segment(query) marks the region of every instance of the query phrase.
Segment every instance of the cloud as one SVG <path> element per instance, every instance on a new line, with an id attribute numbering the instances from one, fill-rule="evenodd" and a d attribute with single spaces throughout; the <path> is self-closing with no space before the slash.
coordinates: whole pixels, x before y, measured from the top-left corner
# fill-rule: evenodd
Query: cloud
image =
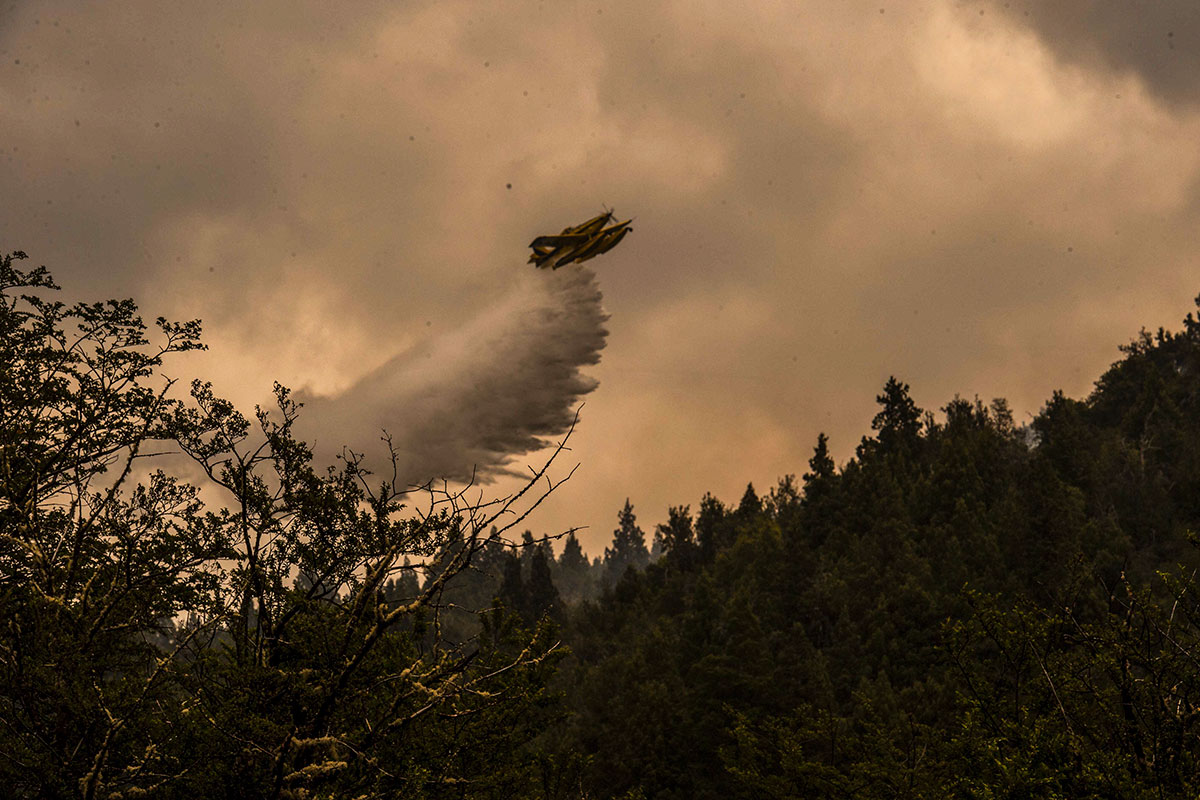
<path id="1" fill-rule="evenodd" d="M 846 456 L 868 428 L 880 386 L 894 372 L 911 384 L 920 404 L 935 407 L 955 394 L 1008 395 L 1019 416 L 1034 411 L 1055 387 L 1080 395 L 1140 325 L 1175 324 L 1195 296 L 1194 232 L 1200 224 L 1200 115 L 1195 115 L 1191 32 L 1181 4 L 1055 3 L 890 3 L 689 0 L 487 4 L 472 0 L 355 3 L 352 9 L 314 2 L 167 4 L 146 0 L 84 4 L 62 0 L 33 0 L 8 7 L 0 31 L 0 247 L 25 249 L 77 297 L 134 296 L 148 315 L 203 319 L 210 350 L 167 365 L 172 375 L 205 377 L 242 408 L 268 400 L 272 380 L 305 389 L 330 426 L 309 431 L 323 446 L 375 447 L 383 425 L 427 471 L 461 475 L 474 462 L 502 472 L 504 458 L 554 434 L 573 398 L 589 400 L 571 444 L 582 468 L 533 524 L 594 526 L 593 553 L 627 495 L 649 521 L 711 490 L 724 498 L 803 467 L 819 430 Z M 552 331 L 554 277 L 523 264 L 529 239 L 600 212 L 602 203 L 635 218 L 636 234 L 593 263 L 610 318 L 603 362 L 591 366 L 559 336 L 527 336 L 513 321 Z M 536 381 L 555 360 L 574 365 L 525 418 L 510 406 L 517 381 Z"/>
<path id="2" fill-rule="evenodd" d="M 1194 106 L 1200 103 L 1200 7 L 1192 0 L 1155 0 L 1151 2 L 1122 2 L 1118 0 L 1055 0 L 1048 2 L 1025 0 L 1018 2 L 992 0 L 988 5 L 1035 31 L 1046 46 L 1062 59 L 1091 68 L 1099 68 L 1136 75 L 1151 92 L 1173 105 Z"/>

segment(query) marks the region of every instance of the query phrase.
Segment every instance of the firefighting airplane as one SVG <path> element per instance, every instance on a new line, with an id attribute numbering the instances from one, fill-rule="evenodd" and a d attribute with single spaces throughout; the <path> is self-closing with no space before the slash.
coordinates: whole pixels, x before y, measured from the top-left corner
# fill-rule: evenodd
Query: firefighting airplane
<path id="1" fill-rule="evenodd" d="M 617 245 L 626 234 L 632 230 L 629 226 L 633 218 L 606 228 L 613 218 L 613 211 L 607 212 L 578 225 L 565 228 L 560 235 L 538 236 L 530 245 L 533 252 L 527 261 L 538 267 L 557 269 L 572 262 L 579 263 L 609 251 Z"/>

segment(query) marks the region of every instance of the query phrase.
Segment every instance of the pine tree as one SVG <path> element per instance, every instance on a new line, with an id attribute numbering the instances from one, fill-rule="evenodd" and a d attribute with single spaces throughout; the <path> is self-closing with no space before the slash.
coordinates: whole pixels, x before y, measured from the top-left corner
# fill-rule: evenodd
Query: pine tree
<path id="1" fill-rule="evenodd" d="M 402 603 L 410 602 L 420 594 L 419 580 L 409 558 L 405 557 L 399 576 L 388 580 L 385 585 L 384 596 L 391 608 Z"/>
<path id="2" fill-rule="evenodd" d="M 836 466 L 829 453 L 828 444 L 828 437 L 824 432 L 818 434 L 818 441 L 813 454 L 808 463 L 811 471 L 802 475 L 806 497 L 810 492 L 812 487 L 820 482 L 829 480 L 835 475 Z"/>
<path id="3" fill-rule="evenodd" d="M 655 533 L 655 543 L 662 551 L 669 564 L 679 566 L 685 569 L 689 568 L 694 564 L 696 553 L 696 544 L 694 538 L 693 524 L 689 506 L 668 508 L 668 523 L 657 525 Z"/>
<path id="4" fill-rule="evenodd" d="M 590 561 L 584 553 L 575 533 L 571 530 L 565 539 L 563 551 L 559 559 L 551 564 L 556 585 L 563 599 L 568 603 L 574 603 L 584 599 L 591 599 L 595 594 L 595 572 Z"/>
<path id="5" fill-rule="evenodd" d="M 503 556 L 503 576 L 497 595 L 500 602 L 510 611 L 525 617 L 528 597 L 525 583 L 522 576 L 521 559 L 517 554 L 508 553 Z"/>
<path id="6" fill-rule="evenodd" d="M 529 575 L 532 557 L 537 545 L 531 530 L 525 530 L 522 535 L 521 544 L 519 548 L 519 557 L 521 562 L 522 574 Z"/>
<path id="7" fill-rule="evenodd" d="M 923 411 L 914 403 L 909 394 L 910 388 L 908 384 L 899 381 L 894 377 L 889 377 L 882 394 L 875 399 L 882 407 L 872 421 L 872 429 L 878 431 L 877 440 L 880 447 L 886 452 L 893 452 L 910 449 L 919 441 Z"/>
<path id="8" fill-rule="evenodd" d="M 627 497 L 624 507 L 618 514 L 618 527 L 614 532 L 612 547 L 605 549 L 605 579 L 610 586 L 615 585 L 628 568 L 643 569 L 649 562 L 650 558 L 645 541 L 645 535 L 641 528 L 637 526 L 636 519 L 631 503 Z"/>
<path id="9" fill-rule="evenodd" d="M 743 521 L 751 519 L 761 513 L 763 509 L 761 501 L 752 484 L 753 483 L 749 483 L 743 495 L 736 512 L 737 516 Z"/>
<path id="10" fill-rule="evenodd" d="M 527 611 L 529 621 L 536 621 L 546 615 L 556 617 L 561 609 L 561 600 L 552 578 L 549 564 L 552 557 L 548 543 L 544 542 L 535 547 L 531 557 L 530 574 L 527 586 Z"/>
<path id="11" fill-rule="evenodd" d="M 711 561 L 719 550 L 728 545 L 730 537 L 727 533 L 728 526 L 726 522 L 727 511 L 721 502 L 710 494 L 706 493 L 702 499 L 696 521 L 696 533 L 700 551 L 701 559 L 706 562 Z"/>

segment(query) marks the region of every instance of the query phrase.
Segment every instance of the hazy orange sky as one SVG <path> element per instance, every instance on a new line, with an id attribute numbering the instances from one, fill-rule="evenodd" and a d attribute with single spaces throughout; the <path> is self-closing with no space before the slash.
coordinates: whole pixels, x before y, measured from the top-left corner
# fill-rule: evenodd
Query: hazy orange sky
<path id="1" fill-rule="evenodd" d="M 614 252 L 590 262 L 608 317 L 600 362 L 561 378 L 568 400 L 586 400 L 569 456 L 582 467 L 531 523 L 537 533 L 585 524 L 584 547 L 600 552 L 628 495 L 648 533 L 670 505 L 697 504 L 705 490 L 734 503 L 750 480 L 764 493 L 784 473 L 802 473 L 820 430 L 843 461 L 868 430 L 878 392 L 890 374 L 909 383 L 920 406 L 937 409 L 954 395 L 1008 398 L 1020 422 L 1058 388 L 1080 397 L 1140 327 L 1177 326 L 1199 290 L 1195 246 L 1200 218 L 1200 8 L 1194 1 L 916 2 L 423 2 L 289 3 L 26 2 L 0 10 L 0 250 L 24 249 L 76 298 L 135 297 L 148 317 L 203 318 L 210 351 L 169 364 L 172 375 L 203 375 L 244 407 L 268 398 L 273 380 L 333 398 L 381 370 L 404 386 L 419 352 L 442 360 L 424 375 L 469 427 L 481 411 L 547 389 L 534 374 L 474 363 L 470 341 L 505 342 L 498 355 L 545 365 L 567 358 L 507 310 L 559 325 L 543 304 L 565 292 L 594 292 L 586 277 L 537 272 L 525 264 L 528 240 L 613 207 L 636 228 Z M 428 450 L 445 421 L 419 414 L 404 435 Z M 391 389 L 373 394 L 368 411 L 385 405 Z"/>

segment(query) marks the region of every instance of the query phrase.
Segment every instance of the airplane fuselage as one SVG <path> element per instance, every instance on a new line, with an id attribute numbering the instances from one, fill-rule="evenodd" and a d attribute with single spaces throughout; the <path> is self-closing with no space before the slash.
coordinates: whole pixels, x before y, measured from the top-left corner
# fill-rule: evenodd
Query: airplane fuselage
<path id="1" fill-rule="evenodd" d="M 557 269 L 570 263 L 584 261 L 613 249 L 630 230 L 631 219 L 607 228 L 603 227 L 614 218 L 610 211 L 578 225 L 567 227 L 558 235 L 546 235 L 535 238 L 530 245 L 532 252 L 528 261 L 541 268 Z"/>

